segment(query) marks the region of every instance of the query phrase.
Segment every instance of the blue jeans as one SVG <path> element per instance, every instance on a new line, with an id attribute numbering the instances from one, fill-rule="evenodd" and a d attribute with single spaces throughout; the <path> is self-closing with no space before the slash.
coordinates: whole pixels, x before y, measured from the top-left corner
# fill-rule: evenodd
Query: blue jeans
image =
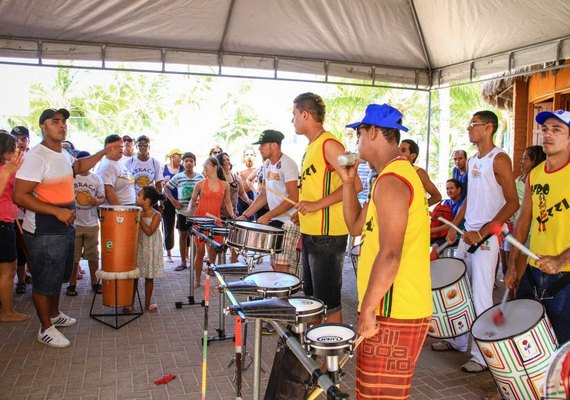
<path id="1" fill-rule="evenodd" d="M 55 296 L 60 293 L 61 287 L 64 282 L 69 282 L 73 266 L 75 234 L 75 230 L 71 230 L 69 233 L 58 235 L 35 235 L 27 233 L 24 234 L 24 240 L 31 256 L 33 292 L 46 296 Z"/>
<path id="2" fill-rule="evenodd" d="M 564 272 L 556 274 L 548 274 L 544 273 L 537 268 L 528 265 L 524 275 L 520 283 L 516 293 L 516 298 L 521 298 L 534 299 L 538 300 L 545 306 L 547 315 L 551 322 L 559 343 L 562 344 L 570 340 L 570 324 L 568 321 L 570 314 L 570 284 L 568 284 L 552 296 L 548 293 L 548 289 L 570 272 Z"/>
<path id="3" fill-rule="evenodd" d="M 341 301 L 342 273 L 347 242 L 347 235 L 339 236 L 319 236 L 302 234 L 303 274 L 303 281 L 304 293 L 309 296 L 313 296 L 322 301 L 326 304 L 328 313 L 331 313 L 342 310 Z"/>

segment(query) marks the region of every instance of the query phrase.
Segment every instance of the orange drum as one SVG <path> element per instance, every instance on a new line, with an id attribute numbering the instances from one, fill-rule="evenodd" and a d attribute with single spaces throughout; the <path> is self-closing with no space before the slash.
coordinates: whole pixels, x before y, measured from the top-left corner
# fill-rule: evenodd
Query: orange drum
<path id="1" fill-rule="evenodd" d="M 140 273 L 136 266 L 136 256 L 141 208 L 136 206 L 118 206 L 106 205 L 99 207 L 101 226 L 101 239 L 102 271 L 98 271 L 98 277 L 102 279 L 103 295 L 103 304 L 107 306 L 132 306 L 134 290 L 134 279 L 139 277 Z"/>

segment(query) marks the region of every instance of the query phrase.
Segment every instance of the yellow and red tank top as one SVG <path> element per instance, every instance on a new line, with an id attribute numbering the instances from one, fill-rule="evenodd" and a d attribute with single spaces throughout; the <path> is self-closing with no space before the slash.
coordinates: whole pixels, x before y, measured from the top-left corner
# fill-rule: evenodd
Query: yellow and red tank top
<path id="1" fill-rule="evenodd" d="M 331 165 L 326 162 L 324 151 L 324 146 L 326 142 L 330 140 L 335 141 L 342 145 L 330 132 L 324 132 L 311 143 L 307 147 L 302 163 L 301 170 L 301 185 L 299 197 L 300 201 L 309 201 L 314 202 L 328 195 L 337 189 L 342 186 L 342 180 L 334 170 Z M 309 235 L 320 235 L 339 236 L 348 234 L 348 229 L 344 220 L 342 208 L 342 201 L 314 212 L 303 215 L 299 213 L 300 232 Z"/>
<path id="2" fill-rule="evenodd" d="M 556 171 L 546 171 L 546 161 L 537 166 L 531 171 L 529 179 L 529 187 L 531 191 L 532 205 L 532 220 L 530 230 L 530 249 L 537 254 L 554 256 L 558 255 L 570 247 L 570 236 L 567 231 L 570 221 L 570 190 L 568 184 L 570 180 L 570 161 Z M 570 263 L 561 268 L 561 272 L 570 272 Z M 535 261 L 529 257 L 529 265 L 535 266 Z"/>
<path id="3" fill-rule="evenodd" d="M 377 185 L 382 184 L 382 176 L 391 175 L 396 177 L 408 185 L 410 192 L 407 229 L 405 233 L 400 265 L 394 281 L 377 308 L 376 315 L 399 319 L 416 319 L 430 316 L 433 312 L 430 270 L 430 224 L 427 201 L 425 191 L 416 171 L 410 163 L 405 158 L 399 158 L 388 163 L 380 173 L 371 190 L 371 197 L 361 238 L 361 251 L 358 264 L 357 286 L 359 303 L 359 311 L 368 285 L 373 263 L 379 253 L 382 244 L 379 240 L 379 233 L 383 226 L 379 224 L 374 197 L 374 193 Z"/>

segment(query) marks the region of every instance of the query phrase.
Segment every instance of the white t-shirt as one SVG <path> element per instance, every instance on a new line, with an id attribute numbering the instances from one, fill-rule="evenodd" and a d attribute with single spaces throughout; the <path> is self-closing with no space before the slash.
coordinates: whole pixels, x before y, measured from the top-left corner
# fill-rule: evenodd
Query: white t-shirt
<path id="1" fill-rule="evenodd" d="M 15 178 L 38 183 L 34 190 L 34 196 L 44 203 L 50 204 L 71 209 L 75 207 L 73 187 L 74 182 L 72 165 L 75 160 L 67 151 L 56 152 L 39 143 L 27 152 L 22 165 Z M 73 230 L 73 226 L 67 226 L 52 215 L 42 214 L 29 210 L 25 214 L 23 229 L 31 233 L 40 234 L 65 234 Z"/>
<path id="2" fill-rule="evenodd" d="M 136 199 L 134 185 L 134 178 L 128 169 L 117 161 L 111 160 L 105 157 L 102 161 L 96 174 L 102 179 L 104 185 L 110 185 L 112 186 L 120 204 L 121 205 L 134 205 Z M 105 204 L 109 204 L 108 199 L 107 198 Z"/>
<path id="3" fill-rule="evenodd" d="M 289 195 L 286 187 L 286 183 L 292 181 L 297 181 L 299 177 L 299 170 L 297 165 L 293 159 L 283 153 L 281 157 L 275 164 L 272 164 L 268 158 L 263 165 L 263 179 L 264 183 L 269 190 L 265 191 L 269 208 L 271 211 L 284 201 L 270 191 L 274 191 L 286 197 Z M 296 209 L 292 207 L 284 213 L 271 219 L 287 223 L 291 222 L 291 216 L 295 213 Z"/>
<path id="4" fill-rule="evenodd" d="M 88 227 L 94 227 L 98 226 L 97 206 L 90 205 L 90 198 L 103 197 L 105 196 L 104 185 L 100 177 L 94 173 L 90 172 L 87 176 L 79 175 L 76 176 L 74 184 L 75 201 L 76 209 L 76 219 L 75 223 L 77 226 Z"/>
<path id="5" fill-rule="evenodd" d="M 136 195 L 145 186 L 153 184 L 164 180 L 163 173 L 159 162 L 155 159 L 151 157 L 145 161 L 141 161 L 136 155 L 127 160 L 124 164 L 130 171 L 134 178 Z"/>

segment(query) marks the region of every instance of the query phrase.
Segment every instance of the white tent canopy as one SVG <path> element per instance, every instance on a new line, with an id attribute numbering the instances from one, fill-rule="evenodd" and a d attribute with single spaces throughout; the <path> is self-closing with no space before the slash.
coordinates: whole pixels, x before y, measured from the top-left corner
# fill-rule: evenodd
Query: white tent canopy
<path id="1" fill-rule="evenodd" d="M 70 65 L 87 68 L 150 70 L 165 72 L 288 79 L 295 79 L 291 73 L 305 73 L 308 80 L 333 82 L 345 77 L 365 85 L 394 84 L 423 89 L 459 82 L 468 82 L 515 74 L 518 69 L 540 64 L 543 69 L 561 68 L 560 61 L 570 57 L 570 0 L 554 0 L 542 2 L 534 0 L 106 0 L 90 1 L 68 0 L 2 0 L 0 4 L 0 62 L 48 65 Z"/>

